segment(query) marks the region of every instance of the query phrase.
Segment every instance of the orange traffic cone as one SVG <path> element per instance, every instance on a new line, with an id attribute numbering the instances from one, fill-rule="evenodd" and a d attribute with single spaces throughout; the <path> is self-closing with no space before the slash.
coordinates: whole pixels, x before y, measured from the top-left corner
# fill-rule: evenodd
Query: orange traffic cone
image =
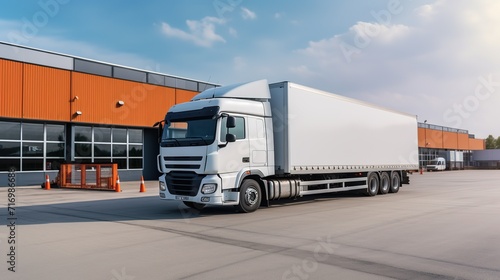
<path id="1" fill-rule="evenodd" d="M 140 191 L 141 192 L 146 192 L 146 189 L 143 176 L 141 176 Z"/>
<path id="2" fill-rule="evenodd" d="M 115 192 L 121 192 L 120 181 L 119 176 L 117 176 L 117 179 L 115 188 Z"/>
<path id="3" fill-rule="evenodd" d="M 424 167 L 420 168 L 420 173 L 422 176 L 423 172 L 423 168 Z"/>
<path id="4" fill-rule="evenodd" d="M 46 175 L 45 186 L 45 190 L 49 190 L 51 189 L 50 184 L 50 182 L 49 175 Z"/>

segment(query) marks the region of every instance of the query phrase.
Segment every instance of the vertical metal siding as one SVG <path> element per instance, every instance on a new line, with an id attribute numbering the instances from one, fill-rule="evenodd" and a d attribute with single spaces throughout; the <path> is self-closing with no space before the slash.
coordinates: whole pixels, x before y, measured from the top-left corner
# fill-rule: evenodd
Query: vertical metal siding
<path id="1" fill-rule="evenodd" d="M 443 134 L 443 148 L 448 149 L 457 149 L 458 147 L 458 133 L 454 132 L 448 132 L 444 131 Z"/>
<path id="2" fill-rule="evenodd" d="M 85 122 L 109 125 L 150 126 L 155 122 L 164 118 L 166 111 L 175 103 L 175 94 L 174 89 L 165 87 L 98 76 L 74 72 L 72 74 L 72 120 L 75 122 Z M 123 106 L 117 105 L 120 100 L 124 102 Z M 83 113 L 80 115 L 75 115 L 76 110 Z M 78 99 L 74 98 L 78 95 Z"/>
<path id="3" fill-rule="evenodd" d="M 28 64 L 24 64 L 23 94 L 23 118 L 48 120 L 69 121 L 70 104 L 69 100 L 70 96 L 70 71 Z"/>
<path id="4" fill-rule="evenodd" d="M 484 150 L 485 148 L 485 141 L 482 139 L 473 139 L 469 138 L 469 150 Z"/>
<path id="5" fill-rule="evenodd" d="M 469 138 L 468 134 L 459 133 L 458 136 L 458 145 L 457 149 L 460 150 L 468 150 L 469 148 Z"/>
<path id="6" fill-rule="evenodd" d="M 9 60 L 0 59 L 0 116 L 4 117 L 21 118 L 22 116 L 22 98 L 23 64 L 18 62 L 8 61 Z"/>
<path id="7" fill-rule="evenodd" d="M 177 104 L 187 102 L 191 100 L 194 96 L 198 94 L 198 92 L 191 91 L 179 89 L 176 89 L 175 92 L 175 104 Z"/>

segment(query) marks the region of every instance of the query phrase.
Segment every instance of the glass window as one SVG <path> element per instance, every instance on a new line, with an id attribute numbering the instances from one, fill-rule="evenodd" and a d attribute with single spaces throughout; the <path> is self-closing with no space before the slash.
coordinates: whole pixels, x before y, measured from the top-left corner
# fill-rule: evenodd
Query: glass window
<path id="1" fill-rule="evenodd" d="M 127 146 L 124 144 L 114 144 L 113 147 L 113 152 L 112 156 L 115 157 L 126 157 L 127 155 Z"/>
<path id="2" fill-rule="evenodd" d="M 62 163 L 64 163 L 64 160 L 62 159 L 47 159 L 46 162 L 46 170 L 59 170 Z"/>
<path id="3" fill-rule="evenodd" d="M 43 159 L 29 159 L 23 158 L 22 161 L 22 169 L 23 171 L 27 171 L 44 170 L 43 165 Z"/>
<path id="4" fill-rule="evenodd" d="M 129 148 L 129 156 L 132 157 L 142 157 L 142 145 L 130 145 Z"/>
<path id="5" fill-rule="evenodd" d="M 23 130 L 23 135 L 22 139 L 25 140 L 34 140 L 43 141 L 44 139 L 44 134 L 43 129 L 44 131 L 44 126 L 43 124 L 23 123 L 23 127 L 22 132 Z"/>
<path id="6" fill-rule="evenodd" d="M 235 117 L 235 127 L 233 128 L 228 128 L 226 127 L 227 119 L 225 116 L 221 121 L 221 133 L 220 138 L 222 143 L 226 141 L 226 134 L 230 133 L 235 135 L 237 140 L 240 139 L 245 139 L 245 125 L 244 118 L 240 117 Z"/>
<path id="7" fill-rule="evenodd" d="M 0 156 L 7 157 L 19 157 L 20 155 L 20 143 L 18 142 L 0 142 Z"/>
<path id="8" fill-rule="evenodd" d="M 142 135 L 142 130 L 130 129 L 129 130 L 129 142 L 132 143 L 141 143 L 143 142 Z"/>
<path id="9" fill-rule="evenodd" d="M 119 159 L 113 158 L 112 162 L 115 163 L 117 163 L 118 167 L 118 169 L 127 169 L 127 159 Z"/>
<path id="10" fill-rule="evenodd" d="M 42 157 L 44 156 L 43 149 L 43 143 L 31 142 L 23 142 L 23 153 L 22 151 L 23 157 Z"/>
<path id="11" fill-rule="evenodd" d="M 8 170 L 12 167 L 14 167 L 16 171 L 19 171 L 20 169 L 20 159 L 1 159 L 0 162 L 0 171 L 10 171 Z"/>
<path id="12" fill-rule="evenodd" d="M 64 157 L 65 144 L 63 143 L 47 143 L 46 146 L 46 156 L 49 157 Z"/>
<path id="13" fill-rule="evenodd" d="M 94 142 L 111 142 L 111 128 L 97 127 L 95 127 L 94 130 Z"/>
<path id="14" fill-rule="evenodd" d="M 91 142 L 92 138 L 92 134 L 91 127 L 76 126 L 75 129 L 75 141 L 86 142 Z"/>
<path id="15" fill-rule="evenodd" d="M 46 125 L 46 135 L 47 141 L 59 141 L 64 142 L 65 140 L 65 130 L 64 125 L 48 125 L 50 124 Z"/>
<path id="16" fill-rule="evenodd" d="M 75 143 L 75 156 L 78 157 L 90 157 L 91 155 L 91 144 L 87 144 Z"/>
<path id="17" fill-rule="evenodd" d="M 141 169 L 142 167 L 142 158 L 133 158 L 129 159 L 129 169 Z"/>
<path id="18" fill-rule="evenodd" d="M 94 144 L 94 156 L 97 157 L 111 157 L 111 145 L 109 144 Z"/>
<path id="19" fill-rule="evenodd" d="M 116 143 L 126 143 L 127 141 L 127 136 L 126 129 L 114 128 L 113 131 L 113 142 Z"/>
<path id="20" fill-rule="evenodd" d="M 0 122 L 0 139 L 9 140 L 20 140 L 21 123 L 7 122 Z"/>

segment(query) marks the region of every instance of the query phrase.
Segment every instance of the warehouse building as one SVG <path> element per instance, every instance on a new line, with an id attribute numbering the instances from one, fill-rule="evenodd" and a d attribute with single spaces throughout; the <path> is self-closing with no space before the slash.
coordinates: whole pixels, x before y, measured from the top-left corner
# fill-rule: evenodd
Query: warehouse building
<path id="1" fill-rule="evenodd" d="M 0 42 L 0 182 L 7 182 L 8 170 L 13 166 L 17 171 L 17 185 L 33 185 L 43 183 L 46 173 L 54 179 L 61 163 L 117 163 L 121 180 L 138 180 L 142 174 L 147 179 L 156 179 L 158 175 L 156 165 L 158 150 L 158 132 L 152 125 L 163 118 L 170 107 L 175 104 L 188 101 L 200 91 L 217 86 L 216 84 L 117 65 Z M 469 152 L 484 149 L 484 140 L 472 138 L 467 131 L 423 124 L 419 124 L 418 139 L 421 164 L 445 151 L 453 150 Z"/>
<path id="2" fill-rule="evenodd" d="M 446 159 L 448 170 L 455 170 L 464 169 L 467 167 L 473 166 L 472 155 L 473 151 L 484 150 L 485 148 L 485 143 L 484 139 L 476 139 L 475 136 L 466 130 L 435 125 L 424 123 L 418 123 L 418 130 L 419 161 L 420 167 L 424 167 L 432 160 L 438 157 L 442 157 Z"/>
<path id="3" fill-rule="evenodd" d="M 216 86 L 215 84 L 95 61 L 6 43 L 0 43 L 0 182 L 7 182 L 8 170 L 12 166 L 17 169 L 17 185 L 41 184 L 48 173 L 53 179 L 58 171 L 59 165 L 64 162 L 95 163 L 117 162 L 121 180 L 139 180 L 142 173 L 147 180 L 157 178 L 156 157 L 158 153 L 158 131 L 151 126 L 156 122 L 163 119 L 168 109 L 174 104 L 187 101 L 202 90 Z"/>

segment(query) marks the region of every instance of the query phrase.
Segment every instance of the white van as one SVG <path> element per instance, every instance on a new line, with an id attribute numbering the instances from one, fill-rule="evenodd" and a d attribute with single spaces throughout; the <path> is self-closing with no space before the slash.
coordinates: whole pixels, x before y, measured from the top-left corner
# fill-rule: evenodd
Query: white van
<path id="1" fill-rule="evenodd" d="M 445 170 L 446 168 L 446 160 L 442 157 L 438 157 L 429 162 L 426 167 L 427 171 L 436 171 Z"/>

